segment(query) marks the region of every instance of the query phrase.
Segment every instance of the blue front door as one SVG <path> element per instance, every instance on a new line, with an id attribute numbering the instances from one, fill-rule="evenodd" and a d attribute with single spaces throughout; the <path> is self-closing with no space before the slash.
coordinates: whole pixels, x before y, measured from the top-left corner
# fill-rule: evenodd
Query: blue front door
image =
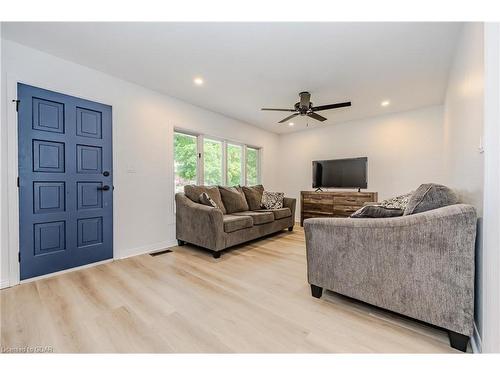
<path id="1" fill-rule="evenodd" d="M 18 118 L 19 160 L 20 278 L 24 279 L 112 258 L 113 254 L 112 208 L 113 196 L 112 147 L 112 111 L 110 106 L 18 83 Z"/>

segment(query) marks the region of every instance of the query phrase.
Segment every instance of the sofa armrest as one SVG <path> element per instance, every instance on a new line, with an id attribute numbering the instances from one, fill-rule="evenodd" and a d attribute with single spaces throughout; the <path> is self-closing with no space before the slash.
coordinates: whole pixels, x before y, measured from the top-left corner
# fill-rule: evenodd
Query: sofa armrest
<path id="1" fill-rule="evenodd" d="M 285 208 L 289 208 L 291 212 L 291 216 L 293 220 L 294 223 L 295 221 L 296 203 L 296 199 L 294 198 L 284 197 L 283 203 L 283 207 Z"/>
<path id="2" fill-rule="evenodd" d="M 221 250 L 224 246 L 223 214 L 221 210 L 194 202 L 182 193 L 175 194 L 176 210 L 176 238 L 187 242 L 213 250 Z"/>
<path id="3" fill-rule="evenodd" d="M 474 302 L 475 241 L 477 221 L 475 209 L 471 205 L 457 204 L 417 214 L 391 218 L 362 219 L 346 218 L 313 218 L 304 220 L 307 254 L 308 277 L 309 283 L 330 289 L 342 294 L 467 335 L 472 333 Z"/>

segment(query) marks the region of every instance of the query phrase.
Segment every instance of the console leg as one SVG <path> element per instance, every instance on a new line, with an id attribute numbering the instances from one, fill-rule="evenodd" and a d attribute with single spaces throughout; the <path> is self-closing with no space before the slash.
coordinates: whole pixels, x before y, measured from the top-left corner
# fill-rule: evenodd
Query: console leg
<path id="1" fill-rule="evenodd" d="M 311 284 L 311 292 L 313 297 L 317 298 L 321 298 L 323 289 L 324 288 Z"/>
<path id="2" fill-rule="evenodd" d="M 177 240 L 178 242 L 178 246 L 184 246 L 185 245 L 185 241 L 181 240 Z"/>
<path id="3" fill-rule="evenodd" d="M 469 341 L 469 337 L 462 334 L 451 331 L 448 331 L 448 334 L 450 342 L 451 347 L 460 351 L 465 352 L 467 351 L 467 346 Z"/>
<path id="4" fill-rule="evenodd" d="M 220 258 L 221 254 L 220 251 L 214 251 L 212 254 L 214 259 L 216 259 Z"/>
<path id="5" fill-rule="evenodd" d="M 288 226 L 288 231 L 291 232 L 293 231 L 294 226 L 290 226 L 289 228 Z"/>

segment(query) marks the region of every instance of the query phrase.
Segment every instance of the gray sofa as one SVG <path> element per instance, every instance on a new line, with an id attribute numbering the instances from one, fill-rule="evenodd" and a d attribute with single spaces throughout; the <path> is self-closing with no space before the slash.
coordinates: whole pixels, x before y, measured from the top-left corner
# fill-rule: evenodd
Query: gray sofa
<path id="1" fill-rule="evenodd" d="M 307 254 L 307 273 L 313 297 L 321 298 L 323 288 L 446 329 L 449 335 L 451 346 L 465 352 L 473 330 L 474 308 L 474 259 L 477 216 L 473 206 L 462 204 L 453 204 L 419 213 L 389 218 L 317 218 L 304 220 Z"/>
<path id="2" fill-rule="evenodd" d="M 272 210 L 261 209 L 258 193 L 254 197 L 253 204 L 245 199 L 247 205 L 240 210 L 234 208 L 229 210 L 232 203 L 228 197 L 225 202 L 218 189 L 229 189 L 221 187 L 195 186 L 185 187 L 185 193 L 177 193 L 175 197 L 176 207 L 176 237 L 180 246 L 188 243 L 196 245 L 212 251 L 214 258 L 219 258 L 222 250 L 252 240 L 286 229 L 292 232 L 294 224 L 296 200 L 285 197 L 283 201 L 283 208 Z M 211 207 L 200 203 L 198 197 L 200 192 L 207 192 L 217 202 L 218 208 Z"/>

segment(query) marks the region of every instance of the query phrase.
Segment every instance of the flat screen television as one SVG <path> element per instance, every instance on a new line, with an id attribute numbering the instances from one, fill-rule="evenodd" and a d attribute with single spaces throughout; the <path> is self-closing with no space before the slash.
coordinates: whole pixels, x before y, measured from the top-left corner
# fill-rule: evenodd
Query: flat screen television
<path id="1" fill-rule="evenodd" d="M 355 188 L 359 189 L 363 188 L 367 188 L 367 157 L 361 157 L 357 158 L 341 159 L 312 161 L 313 169 L 313 178 L 312 187 L 317 189 L 326 188 Z"/>

